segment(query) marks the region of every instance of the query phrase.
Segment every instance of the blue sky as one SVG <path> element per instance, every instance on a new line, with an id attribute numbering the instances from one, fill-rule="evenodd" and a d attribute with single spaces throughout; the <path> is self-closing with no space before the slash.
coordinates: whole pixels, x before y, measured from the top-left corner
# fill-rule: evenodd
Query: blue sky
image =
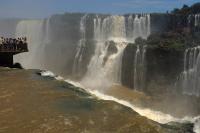
<path id="1" fill-rule="evenodd" d="M 53 14 L 58 14 L 66 12 L 79 12 L 100 13 L 122 14 L 125 13 L 139 13 L 143 12 L 147 13 L 152 12 L 166 12 L 167 10 L 171 10 L 174 8 L 178 7 L 182 7 L 183 4 L 191 5 L 194 3 L 199 2 L 199 0 L 1 0 L 0 7 L 0 18 L 14 18 L 12 17 L 19 18 L 42 18 L 47 17 Z"/>

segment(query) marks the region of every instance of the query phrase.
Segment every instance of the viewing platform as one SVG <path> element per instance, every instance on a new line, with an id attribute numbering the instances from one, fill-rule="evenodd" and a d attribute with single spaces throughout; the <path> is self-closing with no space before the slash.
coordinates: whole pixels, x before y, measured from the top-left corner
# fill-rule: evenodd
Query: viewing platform
<path id="1" fill-rule="evenodd" d="M 12 67 L 13 65 L 13 56 L 20 53 L 28 52 L 28 45 L 26 41 L 26 38 L 19 38 L 15 39 L 11 38 L 5 38 L 1 37 L 0 40 L 0 66 L 7 67 Z"/>
<path id="2" fill-rule="evenodd" d="M 24 47 L 26 48 L 20 49 L 10 49 L 4 48 L 0 48 L 0 53 L 13 53 L 13 55 L 25 52 L 28 52 L 27 44 L 23 44 L 26 45 Z"/>

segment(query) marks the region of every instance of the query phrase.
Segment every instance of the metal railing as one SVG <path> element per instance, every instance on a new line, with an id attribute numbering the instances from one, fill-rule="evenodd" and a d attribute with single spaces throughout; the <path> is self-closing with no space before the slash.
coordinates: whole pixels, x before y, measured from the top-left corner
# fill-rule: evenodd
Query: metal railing
<path id="1" fill-rule="evenodd" d="M 22 43 L 10 43 L 0 44 L 0 52 L 27 52 L 28 50 L 28 48 L 27 43 L 20 42 Z"/>

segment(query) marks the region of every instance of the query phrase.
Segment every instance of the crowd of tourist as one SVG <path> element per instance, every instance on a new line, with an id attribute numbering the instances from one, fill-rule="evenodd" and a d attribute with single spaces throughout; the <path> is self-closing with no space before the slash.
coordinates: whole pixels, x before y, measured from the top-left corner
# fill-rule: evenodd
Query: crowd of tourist
<path id="1" fill-rule="evenodd" d="M 7 38 L 1 37 L 0 40 L 0 51 L 26 51 L 27 49 L 27 41 L 26 37 L 18 38 Z"/>

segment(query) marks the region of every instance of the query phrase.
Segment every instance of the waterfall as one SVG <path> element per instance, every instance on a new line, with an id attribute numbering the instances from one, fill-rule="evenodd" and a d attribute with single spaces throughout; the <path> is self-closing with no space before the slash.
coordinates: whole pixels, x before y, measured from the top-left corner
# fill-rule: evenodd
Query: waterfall
<path id="1" fill-rule="evenodd" d="M 90 88 L 98 88 L 102 89 L 105 88 L 109 88 L 111 85 L 116 83 L 119 84 L 121 83 L 121 70 L 123 53 L 125 48 L 129 42 L 135 43 L 133 42 L 137 37 L 141 37 L 146 39 L 150 33 L 150 15 L 135 15 L 135 19 L 131 14 L 128 18 L 124 16 L 110 16 L 103 18 L 97 16 L 94 19 L 94 40 L 96 41 L 95 46 L 95 51 L 93 56 L 88 66 L 88 69 L 86 74 L 82 80 L 81 83 Z M 137 86 L 137 82 L 142 82 L 144 78 L 145 74 L 144 67 L 140 71 L 140 66 L 144 66 L 145 55 L 146 47 L 144 47 L 139 55 L 137 55 L 138 53 L 136 52 L 138 62 L 135 62 L 137 67 L 135 67 L 135 75 L 133 76 L 137 78 L 135 82 Z M 111 45 L 116 49 L 117 49 L 115 53 L 110 53 L 109 49 Z M 136 88 L 142 88 L 142 83 L 138 83 L 140 87 Z"/>
<path id="2" fill-rule="evenodd" d="M 127 29 L 128 27 L 127 38 L 132 42 L 134 42 L 135 39 L 139 37 L 141 37 L 145 39 L 149 36 L 151 31 L 150 30 L 150 24 L 151 26 L 150 18 L 150 14 L 144 15 L 144 14 L 139 17 L 138 15 L 135 15 L 134 19 L 132 15 L 129 15 L 127 22 Z"/>
<path id="3" fill-rule="evenodd" d="M 16 38 L 19 37 L 27 37 L 27 41 L 29 45 L 29 52 L 18 55 L 14 57 L 15 62 L 19 62 L 21 63 L 23 67 L 28 68 L 40 68 L 40 69 L 44 68 L 43 51 L 42 47 L 40 46 L 43 42 L 44 35 L 43 32 L 43 28 L 44 20 L 23 20 L 19 22 L 16 28 L 16 35 L 15 33 Z"/>
<path id="4" fill-rule="evenodd" d="M 196 27 L 200 25 L 200 14 L 195 14 L 195 25 Z"/>
<path id="5" fill-rule="evenodd" d="M 137 37 L 141 37 L 146 39 L 150 33 L 150 15 L 141 14 L 143 15 L 137 15 L 121 16 L 123 15 L 100 16 L 96 15 L 93 19 L 93 25 L 87 25 L 85 21 L 91 21 L 91 19 L 87 19 L 89 15 L 83 15 L 79 23 L 79 28 L 80 38 L 75 53 L 70 49 L 74 47 L 75 44 L 68 42 L 68 40 L 52 40 L 51 35 L 53 33 L 51 29 L 51 24 L 50 22 L 51 18 L 44 20 L 23 20 L 19 22 L 16 28 L 16 37 L 20 37 L 27 36 L 30 51 L 27 53 L 25 53 L 15 56 L 15 62 L 19 62 L 26 68 L 46 69 L 51 70 L 60 74 L 64 73 L 64 70 L 68 69 L 72 70 L 72 76 L 78 77 L 82 76 L 82 72 L 83 64 L 87 66 L 87 71 L 81 81 L 84 85 L 93 88 L 107 88 L 113 84 L 121 84 L 121 77 L 122 59 L 124 51 L 128 43 L 133 43 Z M 86 36 L 87 29 L 92 29 L 92 28 L 86 26 L 93 26 L 93 38 L 95 48 L 94 53 L 91 58 L 89 64 L 84 64 L 85 57 L 84 55 L 88 52 L 86 48 L 87 45 L 86 40 L 88 39 Z M 139 86 L 135 88 L 143 88 L 139 87 L 145 74 L 141 74 L 143 69 L 140 70 L 141 63 L 145 62 L 141 59 L 145 58 L 143 52 L 142 48 L 137 60 L 136 65 L 134 76 L 136 77 L 134 82 L 138 82 L 139 83 L 133 83 Z M 71 58 L 74 58 L 73 62 L 71 66 L 67 65 L 71 62 Z M 75 55 L 75 57 L 68 57 L 71 55 Z M 55 23 L 53 19 L 51 23 Z M 53 26 L 57 31 L 56 26 Z M 61 57 L 66 57 L 66 60 Z"/>
<path id="6" fill-rule="evenodd" d="M 186 49 L 184 53 L 184 73 L 183 71 L 181 78 L 182 76 L 182 83 L 183 93 L 188 95 L 192 95 L 199 96 L 200 94 L 200 47 L 198 46 L 199 47 L 190 48 Z"/>
<path id="7" fill-rule="evenodd" d="M 74 21 L 73 19 L 73 24 L 71 24 L 71 20 L 58 21 L 58 19 L 53 17 L 50 17 L 50 18 L 42 20 L 25 20 L 19 21 L 16 27 L 15 36 L 18 37 L 22 37 L 26 36 L 28 44 L 29 52 L 20 54 L 15 56 L 14 57 L 14 61 L 17 62 L 21 63 L 24 68 L 33 69 L 41 69 L 50 70 L 64 76 L 71 76 L 73 64 L 74 64 L 74 59 L 73 55 L 75 55 L 75 46 L 79 36 L 78 31 L 74 25 L 78 22 L 80 22 L 78 20 Z M 64 24 L 64 28 L 62 27 L 61 29 L 62 24 Z M 69 38 L 65 38 L 69 36 L 71 37 Z M 71 26 L 73 27 L 67 27 L 69 26 L 67 25 Z"/>
<path id="8" fill-rule="evenodd" d="M 134 61 L 134 89 L 139 90 L 143 89 L 145 85 L 145 79 L 146 67 L 144 66 L 146 66 L 145 62 L 146 64 L 145 60 L 146 52 L 146 46 L 142 46 L 141 49 L 139 45 L 138 44 L 137 48 Z"/>
<path id="9" fill-rule="evenodd" d="M 135 53 L 134 67 L 134 89 L 137 89 L 138 87 L 138 70 L 137 72 L 138 68 L 139 63 L 137 62 L 141 59 L 139 59 L 140 55 L 140 51 L 139 46 L 137 46 L 136 55 Z"/>
<path id="10" fill-rule="evenodd" d="M 125 39 L 126 34 L 125 29 L 125 17 L 121 16 L 110 16 L 103 19 L 97 16 L 94 19 L 94 40 L 96 41 L 94 54 L 88 66 L 88 70 L 81 82 L 86 86 L 90 88 L 98 88 L 100 89 L 107 88 L 113 83 L 117 83 L 119 80 L 119 72 L 121 68 L 121 62 L 123 50 L 126 46 Z M 117 50 L 113 53 L 112 54 L 112 49 L 113 49 Z"/>
<path id="11" fill-rule="evenodd" d="M 200 14 L 192 14 L 188 16 L 188 23 L 189 25 L 192 24 L 192 26 L 199 27 L 200 25 Z"/>
<path id="12" fill-rule="evenodd" d="M 94 39 L 105 41 L 108 40 L 113 40 L 117 42 L 124 41 L 125 41 L 126 35 L 125 21 L 125 17 L 123 16 L 109 16 L 102 20 L 102 24 L 100 36 L 95 36 L 98 37 Z"/>
<path id="13" fill-rule="evenodd" d="M 143 89 L 145 85 L 145 76 L 146 70 L 145 66 L 146 66 L 145 62 L 146 50 L 146 46 L 141 46 L 137 45 L 137 49 L 135 54 L 134 63 L 134 68 L 133 66 L 134 72 L 133 76 L 134 82 L 134 89 L 139 90 Z M 151 31 L 150 28 L 151 23 L 150 22 L 150 16 L 149 14 L 145 15 L 144 14 L 140 16 L 140 19 L 137 14 L 134 19 L 130 15 L 128 18 L 128 22 L 129 26 L 131 23 L 132 20 L 133 24 L 133 29 L 132 33 L 134 40 L 138 37 L 141 37 L 145 39 L 149 36 Z"/>
<path id="14" fill-rule="evenodd" d="M 46 20 L 45 29 L 45 43 L 47 43 L 47 44 L 51 42 L 51 37 L 50 32 L 51 34 L 50 23 L 51 17 Z"/>
<path id="15" fill-rule="evenodd" d="M 74 61 L 73 68 L 72 72 L 74 76 L 76 75 L 80 75 L 81 70 L 81 66 L 83 58 L 83 55 L 85 51 L 86 35 L 86 23 L 87 15 L 85 15 L 81 18 L 80 25 L 80 30 L 81 40 L 80 38 L 79 43 L 77 49 L 77 50 Z"/>

